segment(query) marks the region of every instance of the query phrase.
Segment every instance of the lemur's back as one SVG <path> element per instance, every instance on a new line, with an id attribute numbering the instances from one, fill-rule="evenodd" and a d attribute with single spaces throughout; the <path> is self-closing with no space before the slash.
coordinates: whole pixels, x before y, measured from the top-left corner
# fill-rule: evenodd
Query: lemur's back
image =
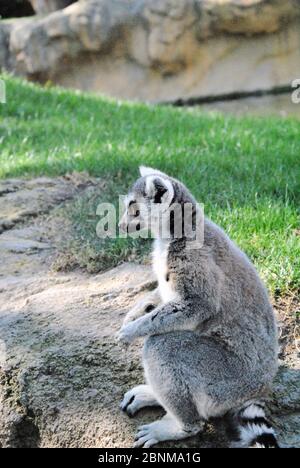
<path id="1" fill-rule="evenodd" d="M 276 372 L 277 366 L 277 339 L 276 326 L 273 311 L 266 290 L 253 266 L 246 255 L 237 247 L 219 227 L 209 220 L 205 218 L 204 227 L 204 244 L 202 248 L 190 251 L 183 243 L 181 252 L 173 251 L 170 244 L 168 261 L 171 270 L 182 269 L 179 265 L 184 263 L 184 274 L 179 276 L 177 285 L 181 291 L 189 289 L 189 293 L 193 296 L 192 288 L 197 289 L 197 283 L 202 295 L 212 296 L 212 291 L 216 296 L 216 301 L 218 305 L 218 311 L 199 327 L 199 333 L 212 338 L 223 344 L 227 349 L 239 354 L 243 359 L 247 360 L 254 373 L 259 369 L 266 376 L 266 383 L 270 383 Z M 206 282 L 211 274 L 211 281 Z M 194 301 L 199 299 L 196 294 Z M 191 287 L 186 283 L 193 283 Z M 210 264 L 209 273 L 207 268 Z"/>

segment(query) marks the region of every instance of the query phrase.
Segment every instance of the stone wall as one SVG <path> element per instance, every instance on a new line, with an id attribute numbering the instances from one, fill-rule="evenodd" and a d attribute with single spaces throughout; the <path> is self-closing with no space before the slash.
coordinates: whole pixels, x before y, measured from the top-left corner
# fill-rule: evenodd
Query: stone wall
<path id="1" fill-rule="evenodd" d="M 47 14 L 60 9 L 64 8 L 72 3 L 74 3 L 74 0 L 29 0 L 35 12 L 39 14 Z"/>
<path id="2" fill-rule="evenodd" d="M 288 86 L 300 74 L 300 0 L 169 0 L 81 0 L 60 11 L 24 22 L 16 20 L 7 31 L 7 25 L 0 25 L 0 38 L 8 50 L 2 59 L 2 66 L 17 73 L 43 82 L 49 80 L 64 86 L 99 92 L 117 97 L 153 101 L 168 101 L 243 92 L 250 92 Z"/>

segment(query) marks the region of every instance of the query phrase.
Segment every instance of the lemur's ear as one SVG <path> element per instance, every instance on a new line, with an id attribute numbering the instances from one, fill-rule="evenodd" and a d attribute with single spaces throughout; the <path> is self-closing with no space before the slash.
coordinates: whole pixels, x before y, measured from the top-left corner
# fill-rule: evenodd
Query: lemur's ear
<path id="1" fill-rule="evenodd" d="M 141 166 L 139 167 L 140 175 L 143 177 L 145 177 L 149 175 L 156 175 L 165 176 L 167 175 L 160 171 L 149 167 Z"/>
<path id="2" fill-rule="evenodd" d="M 174 189 L 171 181 L 162 177 L 153 175 L 147 177 L 146 182 L 145 192 L 147 197 L 151 199 L 155 203 L 162 203 L 170 205 L 173 199 L 174 193 Z"/>

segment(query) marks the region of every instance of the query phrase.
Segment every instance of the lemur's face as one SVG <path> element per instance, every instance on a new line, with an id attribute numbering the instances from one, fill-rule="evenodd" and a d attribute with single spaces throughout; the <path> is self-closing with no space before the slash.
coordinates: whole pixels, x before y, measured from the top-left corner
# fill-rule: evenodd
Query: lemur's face
<path id="1" fill-rule="evenodd" d="M 142 176 L 136 181 L 131 190 L 126 197 L 124 202 L 125 206 L 125 210 L 119 225 L 120 229 L 124 232 L 131 233 L 137 232 L 143 229 L 150 229 L 155 234 L 157 227 L 153 229 L 159 220 L 159 214 L 170 206 L 174 197 L 174 188 L 172 182 L 167 176 L 149 168 L 140 168 Z"/>

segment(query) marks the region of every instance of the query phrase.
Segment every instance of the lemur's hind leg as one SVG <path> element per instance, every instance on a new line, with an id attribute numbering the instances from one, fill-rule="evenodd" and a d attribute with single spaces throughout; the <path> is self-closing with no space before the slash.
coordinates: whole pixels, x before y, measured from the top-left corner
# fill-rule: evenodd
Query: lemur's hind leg
<path id="1" fill-rule="evenodd" d="M 167 413 L 162 419 L 154 422 L 147 425 L 140 426 L 136 435 L 134 447 L 149 447 L 163 441 L 178 440 L 187 438 L 196 434 L 202 429 L 200 423 L 193 427 L 191 426 L 187 427 L 182 424 L 173 416 Z"/>
<path id="2" fill-rule="evenodd" d="M 177 331 L 148 337 L 145 342 L 143 358 L 146 379 L 167 414 L 163 419 L 139 428 L 136 439 L 135 446 L 145 446 L 149 447 L 161 441 L 181 439 L 194 435 L 202 429 L 205 421 L 213 417 L 218 417 L 222 416 L 242 403 L 251 399 L 255 393 L 261 391 L 264 376 L 258 378 L 255 372 L 236 355 L 214 340 L 200 335 L 192 331 Z"/>
<path id="3" fill-rule="evenodd" d="M 130 417 L 134 416 L 140 409 L 147 407 L 156 406 L 160 406 L 153 393 L 149 385 L 139 385 L 130 390 L 125 394 L 120 406 L 123 411 L 127 413 Z"/>
<path id="4" fill-rule="evenodd" d="M 199 413 L 196 402 L 190 390 L 189 381 L 190 368 L 182 369 L 182 363 L 178 362 L 180 351 L 180 336 L 176 343 L 176 349 L 172 347 L 171 336 L 174 334 L 168 334 L 151 336 L 146 340 L 144 349 L 143 360 L 147 382 L 148 382 L 167 413 L 162 419 L 147 425 L 141 426 L 138 430 L 134 447 L 149 447 L 159 442 L 170 440 L 180 440 L 195 435 L 203 429 L 204 423 L 203 419 Z"/>

